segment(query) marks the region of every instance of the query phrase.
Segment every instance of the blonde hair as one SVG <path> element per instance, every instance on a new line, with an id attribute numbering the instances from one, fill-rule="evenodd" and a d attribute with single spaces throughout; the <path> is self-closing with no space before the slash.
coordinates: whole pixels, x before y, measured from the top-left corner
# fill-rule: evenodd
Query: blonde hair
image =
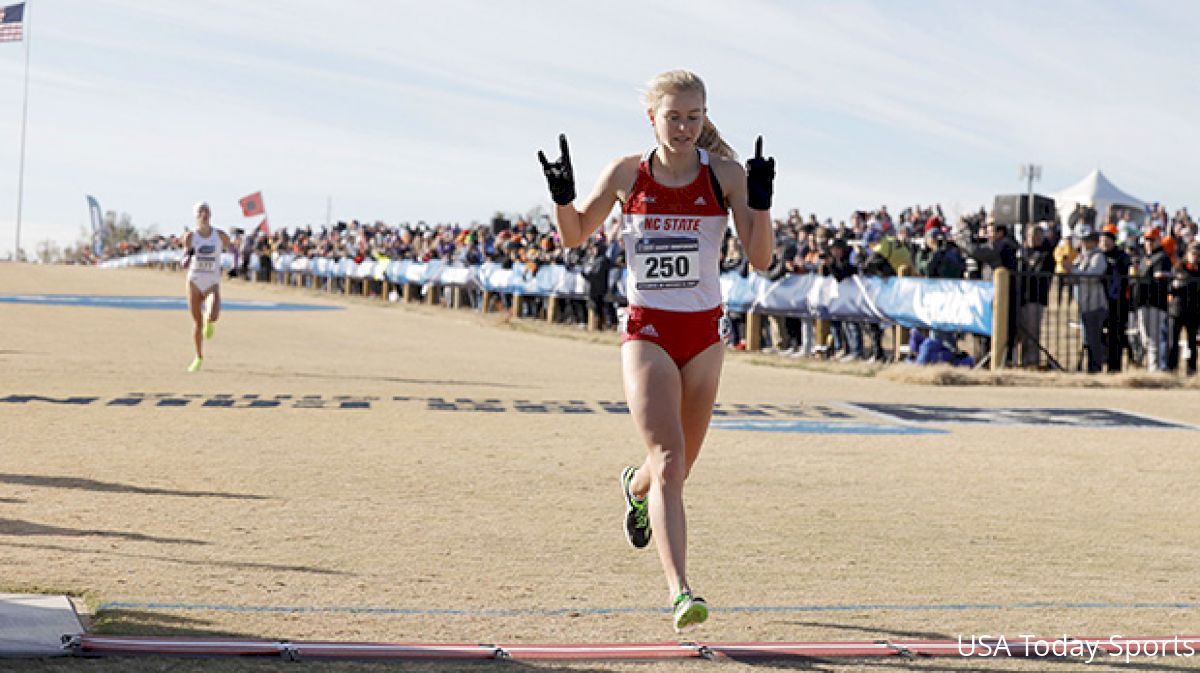
<path id="1" fill-rule="evenodd" d="M 656 110 L 664 96 L 689 91 L 698 91 L 706 103 L 707 97 L 705 85 L 699 76 L 688 70 L 674 70 L 661 73 L 647 83 L 647 89 L 643 96 L 643 100 L 648 109 Z M 734 160 L 738 159 L 736 152 L 726 143 L 706 113 L 702 129 L 695 144 L 712 154 Z"/>

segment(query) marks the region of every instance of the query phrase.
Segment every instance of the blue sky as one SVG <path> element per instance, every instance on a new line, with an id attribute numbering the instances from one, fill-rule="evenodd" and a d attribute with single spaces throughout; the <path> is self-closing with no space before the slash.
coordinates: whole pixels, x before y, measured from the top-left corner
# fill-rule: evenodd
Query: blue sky
<path id="1" fill-rule="evenodd" d="M 32 68 L 22 245 L 30 251 L 39 240 L 72 241 L 88 222 L 84 194 L 96 195 L 104 209 L 130 213 L 140 227 L 182 232 L 196 199 L 210 200 L 218 227 L 243 226 L 236 199 L 261 189 L 273 226 L 324 224 L 328 197 L 334 219 L 468 223 L 550 204 L 534 153 L 554 148 L 559 131 L 569 134 L 582 193 L 589 190 L 602 166 L 617 155 L 640 151 L 654 142 L 638 98 L 643 84 L 659 71 L 681 67 L 697 71 L 709 85 L 709 113 L 726 138 L 744 155 L 760 133 L 778 165 L 776 213 L 793 207 L 842 220 L 853 208 L 940 203 L 949 211 L 975 209 L 999 193 L 1022 191 L 1016 168 L 1025 161 L 1043 164 L 1042 193 L 1062 190 L 1098 166 L 1122 189 L 1146 200 L 1200 207 L 1193 163 L 1200 147 L 1200 59 L 1196 56 L 1200 6 L 1194 3 L 1038 2 L 595 2 L 288 0 L 31 0 Z M 0 258 L 13 248 L 24 44 L 0 45 Z"/>

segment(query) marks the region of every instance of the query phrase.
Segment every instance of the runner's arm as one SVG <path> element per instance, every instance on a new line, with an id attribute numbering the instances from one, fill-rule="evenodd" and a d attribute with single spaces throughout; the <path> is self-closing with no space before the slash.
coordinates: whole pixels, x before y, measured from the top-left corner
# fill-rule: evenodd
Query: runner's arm
<path id="1" fill-rule="evenodd" d="M 719 172 L 718 177 L 725 192 L 726 201 L 730 206 L 736 232 L 748 260 L 755 269 L 764 270 L 770 267 L 774 248 L 774 240 L 773 225 L 769 210 L 757 210 L 750 208 L 748 201 L 745 170 L 739 163 L 729 160 L 722 160 L 717 164 Z"/>
<path id="2" fill-rule="evenodd" d="M 579 207 L 573 202 L 563 206 L 558 204 L 555 209 L 556 222 L 564 247 L 573 248 L 584 244 L 588 239 L 605 221 L 618 199 L 619 190 L 627 189 L 633 182 L 633 178 L 628 169 L 629 157 L 612 161 L 603 171 L 591 195 L 584 199 Z"/>

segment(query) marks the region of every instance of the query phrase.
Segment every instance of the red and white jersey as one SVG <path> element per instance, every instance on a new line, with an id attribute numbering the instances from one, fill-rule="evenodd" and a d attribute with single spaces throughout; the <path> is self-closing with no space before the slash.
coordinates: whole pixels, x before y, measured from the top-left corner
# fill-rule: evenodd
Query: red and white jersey
<path id="1" fill-rule="evenodd" d="M 634 186 L 624 207 L 620 234 L 625 247 L 628 271 L 626 293 L 630 305 L 672 311 L 706 311 L 719 306 L 722 300 L 719 279 L 719 254 L 728 222 L 727 212 L 714 190 L 708 152 L 699 148 L 700 170 L 694 182 L 682 187 L 667 187 L 655 181 L 650 172 L 651 150 L 642 157 Z"/>

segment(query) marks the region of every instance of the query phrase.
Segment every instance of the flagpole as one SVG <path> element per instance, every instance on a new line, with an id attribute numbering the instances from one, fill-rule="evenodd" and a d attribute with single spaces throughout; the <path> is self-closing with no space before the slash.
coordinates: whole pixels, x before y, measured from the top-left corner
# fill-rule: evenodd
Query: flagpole
<path id="1" fill-rule="evenodd" d="M 25 43 L 25 65 L 20 147 L 19 172 L 15 240 L 15 248 L 13 254 L 13 259 L 19 262 L 21 257 L 20 234 L 22 219 L 23 193 L 23 183 L 25 159 L 26 135 L 26 128 L 29 92 L 29 72 L 31 45 L 31 36 L 30 7 L 32 3 L 27 0 L 25 3 L 22 20 L 24 25 L 22 30 Z"/>

